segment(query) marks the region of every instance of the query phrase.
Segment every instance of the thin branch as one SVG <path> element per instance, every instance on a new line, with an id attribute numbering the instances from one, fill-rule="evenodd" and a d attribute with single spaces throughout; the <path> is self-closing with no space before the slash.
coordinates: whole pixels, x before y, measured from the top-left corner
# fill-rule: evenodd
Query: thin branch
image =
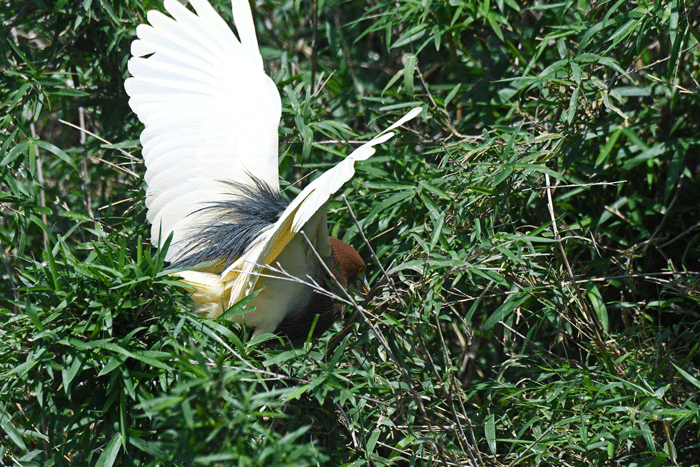
<path id="1" fill-rule="evenodd" d="M 374 260 L 381 270 L 388 284 L 392 291 L 398 299 L 401 305 L 405 307 L 406 305 L 405 303 L 396 289 L 392 279 L 390 277 L 377 256 L 371 245 L 367 239 L 362 228 L 357 219 L 352 208 L 345 195 L 341 195 L 348 209 L 350 214 L 358 229 Z"/>
<path id="2" fill-rule="evenodd" d="M 112 143 L 96 134 L 91 132 L 72 123 L 61 119 L 59 119 L 59 122 L 71 127 L 91 136 L 104 143 L 108 145 L 112 145 Z M 119 166 L 113 163 L 104 160 L 93 155 L 92 158 L 98 161 L 106 164 L 117 170 L 134 177 L 134 178 L 138 178 L 138 175 L 132 171 Z M 118 151 L 127 157 L 133 160 L 139 160 L 128 152 L 120 148 L 114 148 Z"/>

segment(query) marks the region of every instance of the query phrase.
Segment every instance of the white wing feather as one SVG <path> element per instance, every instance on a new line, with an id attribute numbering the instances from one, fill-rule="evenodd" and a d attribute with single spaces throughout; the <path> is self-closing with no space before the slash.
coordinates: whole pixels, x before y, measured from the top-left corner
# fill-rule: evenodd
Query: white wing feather
<path id="1" fill-rule="evenodd" d="M 345 159 L 310 183 L 289 205 L 275 224 L 262 233 L 254 245 L 225 271 L 221 275 L 221 282 L 226 283 L 225 288 L 230 291 L 228 306 L 232 305 L 254 290 L 261 268 L 267 265 L 274 265 L 276 258 L 287 243 L 303 229 L 314 234 L 317 227 L 326 232 L 326 224 L 325 210 L 331 196 L 354 175 L 354 166 L 357 161 L 366 160 L 376 152 L 374 146 L 389 140 L 393 135 L 392 130 L 417 116 L 423 108 L 415 108 L 379 135 L 355 150 Z M 304 229 L 306 225 L 316 214 L 321 214 L 316 217 L 319 226 L 314 226 L 310 229 Z M 327 252 L 319 251 L 319 254 L 330 256 L 330 244 L 327 244 Z M 315 244 L 315 248 L 324 248 L 324 245 Z M 187 280 L 187 272 L 180 274 Z M 327 232 L 324 241 L 329 242 Z"/>
<path id="2" fill-rule="evenodd" d="M 132 77 L 126 80 L 125 87 L 130 97 L 129 104 L 146 127 L 141 136 L 146 171 L 148 220 L 152 223 L 152 242 L 158 246 L 170 234 L 175 233 L 166 260 L 179 256 L 178 241 L 184 239 L 192 225 L 201 225 L 204 214 L 195 212 L 205 206 L 225 199 L 230 190 L 222 181 L 249 184 L 251 174 L 278 189 L 278 127 L 281 114 L 280 96 L 273 82 L 264 72 L 248 0 L 234 0 L 232 9 L 239 40 L 225 22 L 205 0 L 190 0 L 196 15 L 175 0 L 165 0 L 165 8 L 173 18 L 154 11 L 148 13 L 149 24 L 137 27 L 138 39 L 132 43 L 132 58 L 128 65 Z"/>

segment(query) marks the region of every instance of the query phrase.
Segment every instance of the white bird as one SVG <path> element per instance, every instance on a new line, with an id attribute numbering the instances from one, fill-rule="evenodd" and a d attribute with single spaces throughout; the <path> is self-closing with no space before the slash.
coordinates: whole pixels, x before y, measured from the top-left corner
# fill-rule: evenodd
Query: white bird
<path id="1" fill-rule="evenodd" d="M 280 195 L 278 169 L 278 128 L 281 116 L 281 99 L 274 82 L 265 74 L 248 0 L 232 0 L 232 10 L 238 38 L 206 0 L 189 0 L 196 14 L 175 0 L 165 0 L 164 5 L 172 18 L 154 10 L 147 13 L 148 23 L 137 27 L 137 38 L 132 44 L 128 68 L 132 76 L 124 82 L 131 108 L 146 127 L 140 137 L 145 165 L 147 219 L 152 224 L 151 241 L 160 247 L 171 234 L 172 238 L 166 257 L 172 267 L 190 269 L 176 273 L 194 289 L 192 296 L 198 314 L 214 318 L 255 290 L 260 292 L 246 306 L 250 311 L 232 318 L 255 329 L 255 335 L 272 331 L 297 339 L 306 337 L 316 319 L 316 336 L 332 323 L 339 310 L 327 296 L 312 288 L 312 281 L 324 287 L 327 269 L 346 282 L 354 282 L 365 264 L 353 248 L 328 236 L 326 215 L 329 199 L 354 173 L 354 164 L 373 155 L 376 146 L 393 136 L 390 131 L 416 116 L 421 109 L 414 109 L 384 132 L 358 148 L 336 166 L 311 182 L 290 204 Z"/>

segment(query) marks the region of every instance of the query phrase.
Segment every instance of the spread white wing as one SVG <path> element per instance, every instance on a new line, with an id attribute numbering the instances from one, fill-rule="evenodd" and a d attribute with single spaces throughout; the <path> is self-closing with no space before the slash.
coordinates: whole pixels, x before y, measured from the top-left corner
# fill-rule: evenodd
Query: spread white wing
<path id="1" fill-rule="evenodd" d="M 273 82 L 264 72 L 248 0 L 233 0 L 232 9 L 239 40 L 206 0 L 190 0 L 196 14 L 174 0 L 165 0 L 164 5 L 172 18 L 154 10 L 148 13 L 149 24 L 137 27 L 138 39 L 133 42 L 128 67 L 132 77 L 124 82 L 131 107 L 146 127 L 141 136 L 146 170 L 148 219 L 152 224 L 152 242 L 157 246 L 173 233 L 173 239 L 166 260 L 178 257 L 183 240 L 192 225 L 202 225 L 212 213 L 196 212 L 206 206 L 226 199 L 231 189 L 223 181 L 250 185 L 252 175 L 278 190 L 278 127 L 281 115 L 280 95 Z"/>
<path id="2" fill-rule="evenodd" d="M 365 160 L 375 153 L 374 146 L 389 140 L 393 135 L 392 130 L 417 116 L 423 109 L 414 108 L 398 121 L 388 128 L 384 132 L 355 150 L 345 159 L 310 183 L 289 205 L 276 223 L 261 234 L 254 245 L 225 271 L 221 275 L 217 285 L 225 284 L 221 290 L 225 291 L 220 297 L 226 297 L 229 307 L 255 289 L 256 284 L 261 268 L 267 265 L 275 266 L 275 260 L 288 243 L 297 235 L 316 214 L 321 214 L 314 223 L 324 224 L 306 230 L 316 236 L 316 228 L 321 228 L 325 234 L 324 239 L 309 239 L 316 248 L 327 246 L 328 251 L 319 251 L 320 255 L 330 256 L 330 245 L 325 225 L 326 219 L 325 212 L 328 201 L 354 174 L 354 166 L 357 161 Z M 202 283 L 206 273 L 184 271 L 178 274 L 194 285 Z M 320 245 L 318 240 L 322 240 L 326 243 Z"/>

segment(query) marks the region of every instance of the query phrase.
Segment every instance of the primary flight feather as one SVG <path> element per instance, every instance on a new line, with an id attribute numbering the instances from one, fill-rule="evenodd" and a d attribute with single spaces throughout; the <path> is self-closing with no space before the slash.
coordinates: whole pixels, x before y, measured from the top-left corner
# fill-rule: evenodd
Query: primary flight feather
<path id="1" fill-rule="evenodd" d="M 365 264 L 353 248 L 327 235 L 326 212 L 329 199 L 354 173 L 354 163 L 372 156 L 375 146 L 389 139 L 392 130 L 417 115 L 421 109 L 415 109 L 371 141 L 359 147 L 344 160 L 309 184 L 290 204 L 280 196 L 278 172 L 278 128 L 281 116 L 281 100 L 274 82 L 265 74 L 248 0 L 232 0 L 232 11 L 238 38 L 206 0 L 190 0 L 194 13 L 175 0 L 165 0 L 164 6 L 172 18 L 153 10 L 147 14 L 149 25 L 139 25 L 128 68 L 132 76 L 124 82 L 131 107 L 145 126 L 141 139 L 145 170 L 147 219 L 152 223 L 151 242 L 158 247 L 172 234 L 172 240 L 165 259 L 174 267 L 191 269 L 177 274 L 195 289 L 192 295 L 198 313 L 214 318 L 254 290 L 259 293 L 247 306 L 253 310 L 233 318 L 254 328 L 256 334 L 279 331 L 293 338 L 304 338 L 316 321 L 316 334 L 331 325 L 339 309 L 327 295 L 314 290 L 310 282 L 322 285 L 329 269 L 343 282 L 353 282 Z"/>

